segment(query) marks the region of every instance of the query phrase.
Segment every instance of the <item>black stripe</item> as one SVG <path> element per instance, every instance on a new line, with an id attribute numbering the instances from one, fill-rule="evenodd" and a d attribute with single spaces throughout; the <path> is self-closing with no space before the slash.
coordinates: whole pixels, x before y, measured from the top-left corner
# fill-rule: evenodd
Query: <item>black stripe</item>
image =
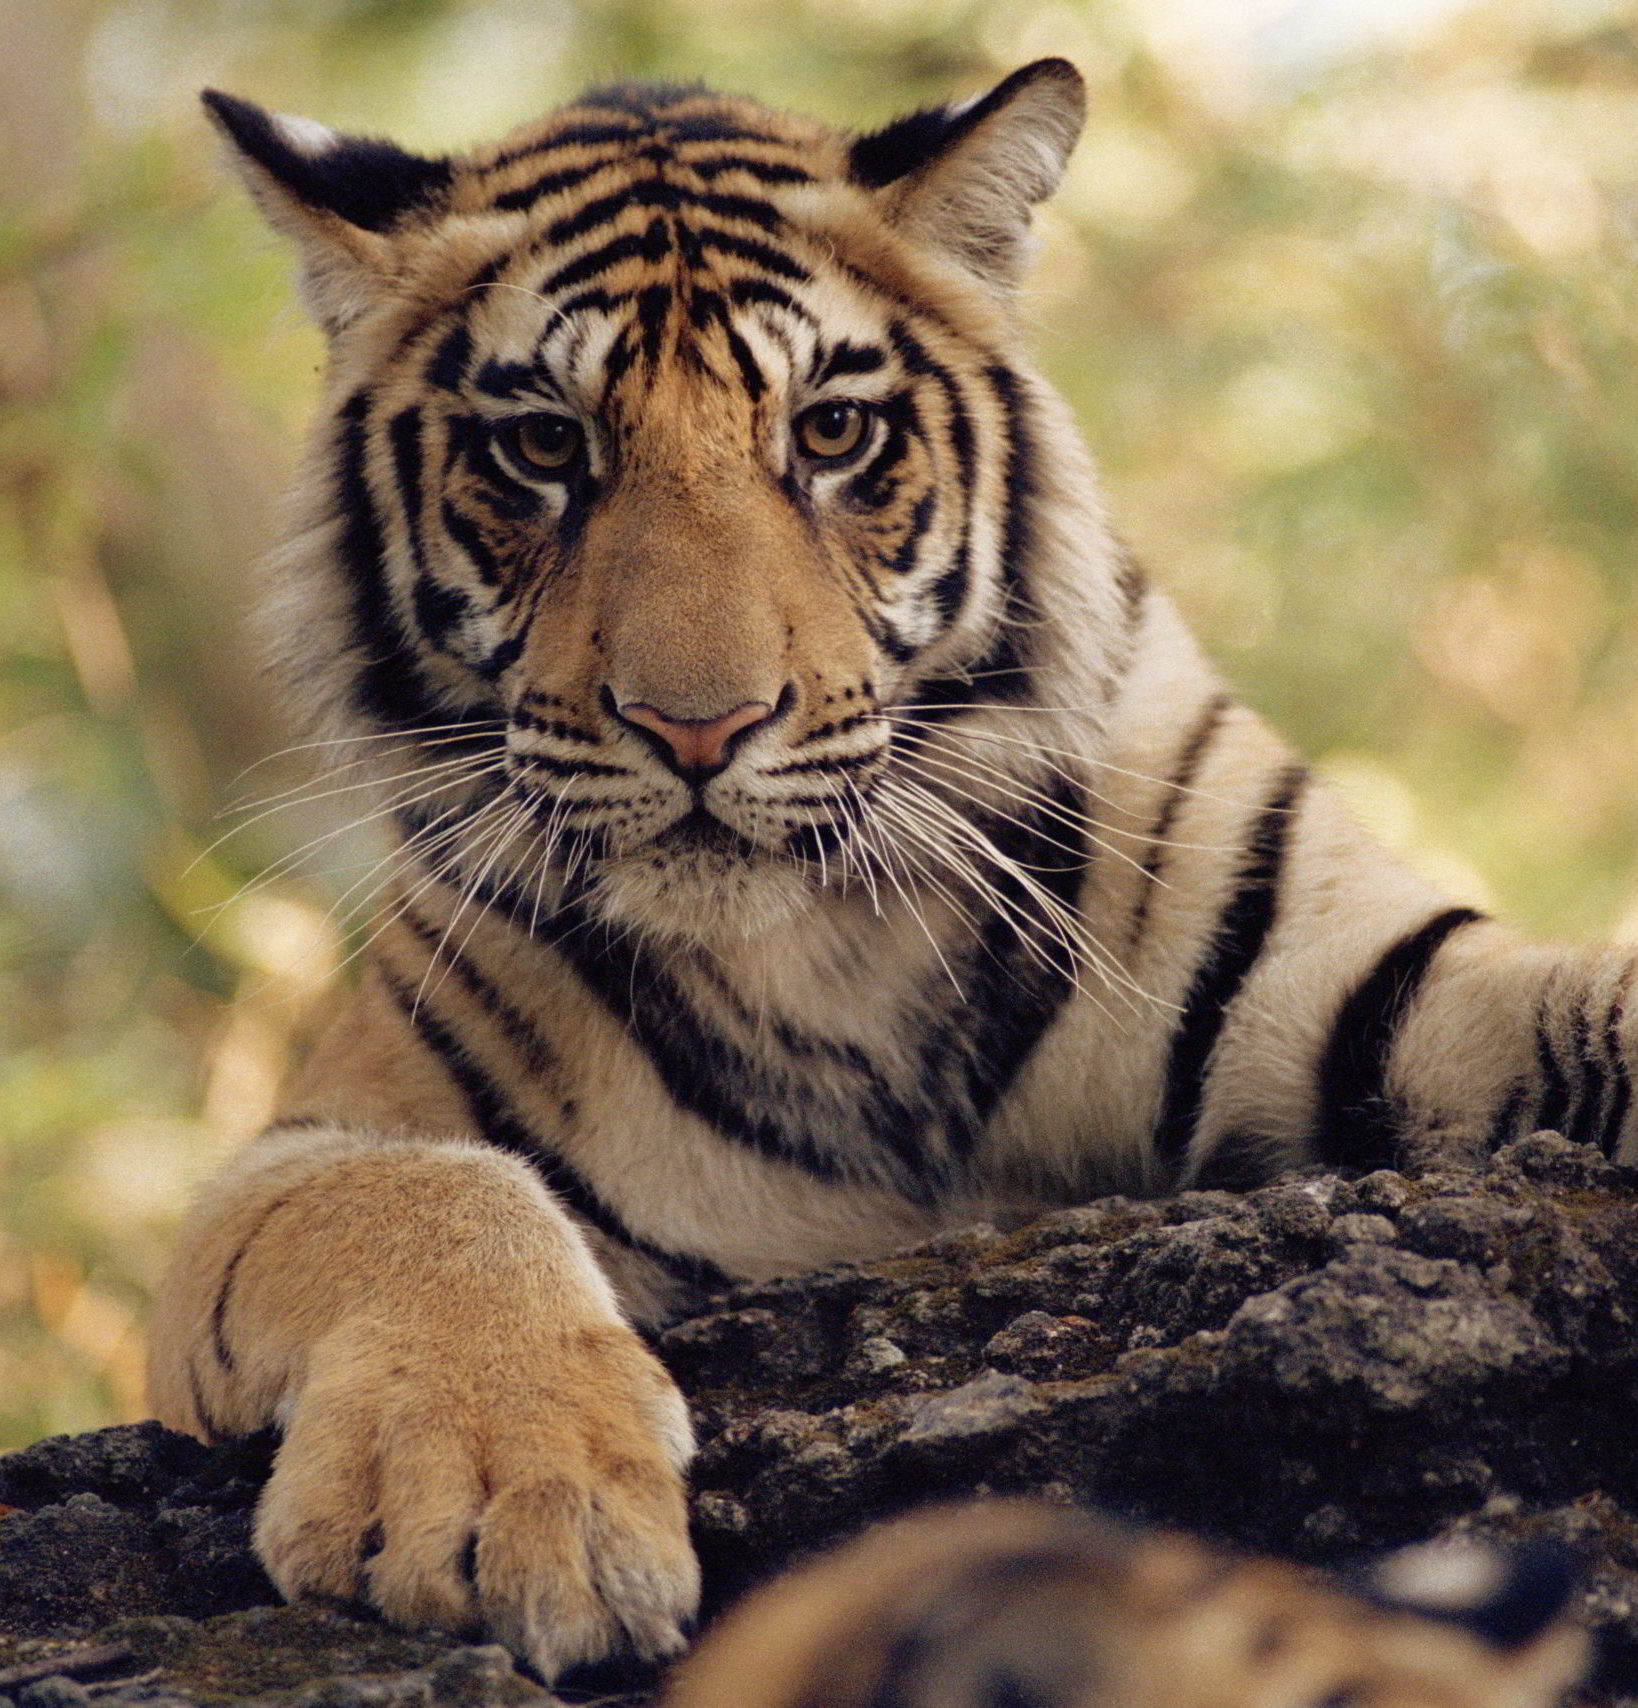
<path id="1" fill-rule="evenodd" d="M 207 1445 L 213 1445 L 222 1439 L 221 1432 L 206 1403 L 197 1368 L 190 1357 L 187 1365 L 190 1399 L 202 1436 Z"/>
<path id="2" fill-rule="evenodd" d="M 726 324 L 728 319 L 727 303 L 719 292 L 696 285 L 689 291 L 688 304 L 688 319 L 694 328 L 701 330 L 718 323 Z M 670 293 L 669 287 L 650 287 L 650 290 L 664 290 L 669 301 Z"/>
<path id="3" fill-rule="evenodd" d="M 1558 1060 L 1551 1033 L 1548 1001 L 1544 997 L 1538 1008 L 1535 1023 L 1535 1050 L 1541 1089 L 1534 1118 L 1536 1128 L 1561 1131 L 1569 1101 L 1569 1086 Z"/>
<path id="4" fill-rule="evenodd" d="M 515 762 L 528 769 L 541 771 L 548 775 L 564 779 L 586 777 L 630 777 L 634 775 L 631 767 L 584 759 L 562 760 L 541 752 L 523 751 L 512 754 Z"/>
<path id="5" fill-rule="evenodd" d="M 942 618 L 941 635 L 964 604 L 971 573 L 971 525 L 976 467 L 976 446 L 972 423 L 963 394 L 953 372 L 935 359 L 902 321 L 895 321 L 889 328 L 890 343 L 906 371 L 931 379 L 944 396 L 951 445 L 956 457 L 963 503 L 957 540 L 950 564 L 935 581 L 931 594 Z"/>
<path id="6" fill-rule="evenodd" d="M 473 385 L 487 395 L 509 401 L 520 394 L 538 392 L 543 375 L 532 363 L 491 357 L 484 362 L 472 380 Z"/>
<path id="7" fill-rule="evenodd" d="M 1166 854 L 1165 845 L 1182 803 L 1202 765 L 1207 750 L 1233 702 L 1228 694 L 1220 693 L 1211 698 L 1184 743 L 1173 769 L 1165 800 L 1147 837 L 1149 845 L 1143 859 L 1138 898 L 1127 933 L 1127 954 L 1133 953 L 1142 939 Z"/>
<path id="8" fill-rule="evenodd" d="M 1518 1124 L 1526 1101 L 1530 1094 L 1530 1088 L 1527 1082 L 1520 1081 L 1513 1084 L 1497 1110 L 1492 1122 L 1488 1143 L 1490 1151 L 1497 1151 L 1516 1137 Z"/>
<path id="9" fill-rule="evenodd" d="M 772 1097 L 756 1097 L 768 1078 L 766 1066 L 748 1056 L 700 1015 L 659 957 L 649 955 L 629 934 L 599 932 L 596 918 L 572 902 L 566 904 L 541 928 L 591 993 L 603 1003 L 651 1063 L 677 1106 L 707 1123 L 717 1134 L 827 1182 L 849 1177 L 845 1148 L 832 1130 L 812 1130 L 802 1098 L 791 1088 L 777 1087 Z M 772 1109 L 753 1108 L 753 1103 L 766 1101 Z"/>
<path id="10" fill-rule="evenodd" d="M 1011 913 L 992 907 L 971 969 L 955 1047 L 965 1052 L 967 1089 L 974 1108 L 972 1142 L 1078 987 L 1075 959 L 1045 923 L 1020 929 L 1016 919 L 1039 920 L 1043 909 L 1028 888 L 1008 876 L 1003 865 L 989 874 L 1011 897 Z M 1068 913 L 1079 915 L 1089 854 L 1067 852 L 1064 825 L 1088 822 L 1084 792 L 1064 780 L 1056 780 L 1041 807 L 1010 818 L 986 821 L 981 827 L 1004 860 L 1024 871 Z"/>
<path id="11" fill-rule="evenodd" d="M 1257 817 L 1235 880 L 1235 886 L 1216 923 L 1210 946 L 1197 968 L 1170 1049 L 1161 1108 L 1153 1137 L 1158 1158 L 1175 1172 L 1184 1160 L 1200 1116 L 1211 1058 L 1232 1003 L 1263 950 L 1276 917 L 1280 876 L 1297 801 L 1308 776 L 1304 767 L 1292 766 L 1281 773 L 1270 800 Z"/>
<path id="12" fill-rule="evenodd" d="M 387 583 L 386 550 L 379 516 L 366 474 L 368 394 L 359 390 L 339 408 L 336 447 L 336 502 L 342 525 L 338 552 L 351 589 L 351 645 L 360 661 L 354 699 L 361 714 L 387 727 L 416 728 L 435 720 L 434 698 L 417 664 L 414 647 L 393 606 Z"/>
<path id="13" fill-rule="evenodd" d="M 1001 551 L 1001 571 L 1004 594 L 1003 622 L 998 623 L 988 652 L 978 665 L 975 674 L 984 678 L 986 695 L 992 699 L 1020 699 L 1032 692 L 1031 663 L 1022 651 L 1025 638 L 1033 633 L 1042 613 L 1032 594 L 1028 573 L 1034 549 L 1037 486 L 1035 441 L 1027 413 L 1027 400 L 1019 377 L 997 363 L 984 370 L 1006 417 L 1008 448 L 1004 479 L 1007 501 Z"/>
<path id="14" fill-rule="evenodd" d="M 895 352 L 906 371 L 934 380 L 945 397 L 951 443 L 955 451 L 962 485 L 970 492 L 975 474 L 975 445 L 971 420 L 962 391 L 952 371 L 932 355 L 904 322 L 896 321 L 889 327 L 889 336 Z"/>
<path id="15" fill-rule="evenodd" d="M 589 166 L 542 174 L 530 182 L 497 196 L 490 206 L 496 211 L 517 211 L 528 207 L 538 200 L 583 183 L 620 162 L 617 157 Z"/>
<path id="16" fill-rule="evenodd" d="M 686 207 L 697 207 L 714 216 L 738 220 L 755 225 L 770 235 L 784 229 L 785 218 L 772 204 L 760 198 L 732 193 L 683 191 L 683 197 Z"/>
<path id="17" fill-rule="evenodd" d="M 450 942 L 448 933 L 422 918 L 413 906 L 405 906 L 399 920 L 428 950 L 432 965 L 445 964 L 477 1004 L 498 1026 L 533 1078 L 556 1082 L 551 1090 L 561 1098 L 562 1062 L 553 1044 L 528 1016 L 507 998 L 466 953 Z"/>
<path id="18" fill-rule="evenodd" d="M 511 713 L 512 722 L 524 728 L 562 740 L 584 745 L 597 743 L 600 739 L 594 731 L 556 719 L 548 719 L 520 706 Z M 531 704 L 551 703 L 548 697 L 526 696 Z"/>
<path id="19" fill-rule="evenodd" d="M 600 414 L 608 411 L 616 389 L 635 363 L 639 346 L 630 324 L 619 329 L 604 356 L 602 366 L 602 384 L 598 406 Z"/>
<path id="20" fill-rule="evenodd" d="M 855 605 L 856 612 L 876 646 L 894 663 L 907 663 L 917 655 L 919 648 L 907 640 L 891 622 L 862 603 Z"/>
<path id="21" fill-rule="evenodd" d="M 419 524 L 424 497 L 422 480 L 421 415 L 418 406 L 410 405 L 395 414 L 387 427 L 399 497 L 412 554 L 419 566 L 424 560 Z"/>
<path id="22" fill-rule="evenodd" d="M 940 635 L 951 626 L 963 608 L 970 583 L 970 576 L 966 552 L 959 551 L 948 567 L 933 580 L 927 591 L 940 620 Z"/>
<path id="23" fill-rule="evenodd" d="M 727 287 L 730 299 L 737 306 L 765 305 L 777 308 L 812 326 L 818 326 L 817 317 L 782 288 L 766 280 L 748 276 L 742 276 L 732 280 Z"/>
<path id="24" fill-rule="evenodd" d="M 884 566 L 895 576 L 901 577 L 916 569 L 918 554 L 936 510 L 937 490 L 935 486 L 923 493 L 913 506 L 909 517 L 905 536 L 886 560 Z"/>
<path id="25" fill-rule="evenodd" d="M 1021 588 L 1033 545 L 1033 509 L 1037 491 L 1036 456 L 1033 437 L 1026 418 L 1024 390 L 1018 375 L 998 364 L 985 368 L 985 376 L 1000 403 L 1006 423 L 1008 446 L 1005 471 L 1006 511 L 1002 533 L 1001 566 L 1004 581 L 1010 589 Z"/>
<path id="26" fill-rule="evenodd" d="M 212 1308 L 210 1320 L 212 1350 L 222 1371 L 232 1373 L 237 1366 L 226 1336 L 226 1318 L 240 1265 L 249 1249 L 262 1234 L 270 1220 L 290 1203 L 297 1194 L 293 1192 L 281 1195 L 261 1212 L 226 1264 Z"/>
<path id="27" fill-rule="evenodd" d="M 577 257 L 547 276 L 540 288 L 542 294 L 549 295 L 587 282 L 600 273 L 624 261 L 634 259 L 657 260 L 668 250 L 670 240 L 667 222 L 658 215 L 641 233 L 627 233 Z"/>
<path id="28" fill-rule="evenodd" d="M 605 313 L 611 313 L 631 302 L 633 293 L 627 290 L 611 291 L 595 287 L 581 291 L 555 306 L 558 317 L 566 317 L 588 310 L 595 310 Z"/>
<path id="29" fill-rule="evenodd" d="M 845 733 L 866 723 L 883 721 L 881 714 L 866 709 L 816 726 L 790 744 L 793 749 L 801 749 L 836 735 Z"/>
<path id="30" fill-rule="evenodd" d="M 760 399 L 766 390 L 766 381 L 750 348 L 738 331 L 725 322 L 724 329 L 726 340 L 731 354 L 739 371 L 747 393 L 753 402 Z"/>
<path id="31" fill-rule="evenodd" d="M 801 168 L 785 162 L 763 160 L 741 154 L 728 154 L 708 157 L 689 156 L 682 162 L 688 170 L 708 182 L 729 172 L 741 172 L 763 183 L 771 185 L 791 185 L 815 182 L 812 174 Z"/>
<path id="32" fill-rule="evenodd" d="M 786 777 L 795 775 L 843 773 L 850 770 L 863 769 L 881 763 L 885 755 L 884 746 L 878 746 L 864 752 L 840 754 L 818 759 L 786 763 L 760 772 L 765 777 Z M 820 797 L 821 804 L 834 806 L 834 796 Z M 779 806 L 785 806 L 805 797 L 780 799 Z"/>
<path id="33" fill-rule="evenodd" d="M 867 374 L 879 370 L 886 361 L 885 353 L 879 347 L 859 345 L 844 339 L 838 343 L 827 353 L 816 350 L 811 378 L 814 384 L 821 384 L 839 375 L 848 374 Z"/>
<path id="34" fill-rule="evenodd" d="M 1575 1016 L 1572 1035 L 1578 1082 L 1575 1099 L 1565 1127 L 1566 1137 L 1575 1143 L 1594 1143 L 1603 1130 L 1604 1105 L 1608 1090 L 1608 1077 L 1604 1064 L 1593 1051 L 1589 1020 L 1584 1001 Z"/>
<path id="35" fill-rule="evenodd" d="M 462 387 L 467 363 L 471 354 L 471 336 L 464 319 L 451 328 L 440 341 L 426 367 L 425 378 L 430 387 L 447 391 L 457 391 Z"/>
<path id="36" fill-rule="evenodd" d="M 1209 1151 L 1188 1181 L 1191 1189 L 1248 1192 L 1268 1183 L 1279 1173 L 1280 1146 L 1266 1135 L 1251 1130 L 1228 1129 L 1212 1138 Z"/>
<path id="37" fill-rule="evenodd" d="M 1321 1056 L 1317 1073 L 1318 1102 L 1311 1152 L 1328 1166 L 1366 1169 L 1395 1167 L 1403 1132 L 1386 1087 L 1392 1054 L 1410 1009 L 1440 947 L 1454 931 L 1483 917 L 1472 908 L 1458 907 L 1446 909 L 1393 944 L 1342 1003 Z"/>
<path id="38" fill-rule="evenodd" d="M 905 391 L 880 400 L 873 407 L 884 423 L 880 444 L 865 463 L 848 480 L 843 493 L 845 502 L 856 508 L 883 509 L 901 490 L 903 480 L 895 473 L 905 461 L 911 445 L 920 435 L 920 419 L 911 394 Z M 925 527 L 925 513 L 919 506 L 912 512 L 907 525 L 912 530 Z"/>
<path id="39" fill-rule="evenodd" d="M 528 207 L 538 200 L 578 186 L 612 167 L 624 164 L 624 156 L 612 155 L 594 163 L 544 172 L 528 183 L 498 195 L 490 205 L 497 211 L 517 211 Z M 608 133 L 599 139 L 603 141 L 623 140 L 632 133 Z M 563 145 L 555 143 L 541 145 L 541 151 Z"/>
<path id="40" fill-rule="evenodd" d="M 1613 1158 L 1618 1150 L 1632 1100 L 1632 1077 L 1623 1046 L 1622 1029 L 1625 1018 L 1625 991 L 1612 1002 L 1607 1019 L 1604 1034 L 1606 1052 L 1613 1084 L 1613 1093 L 1609 1108 L 1604 1114 L 1598 1142 L 1605 1155 Z"/>
<path id="41" fill-rule="evenodd" d="M 705 142 L 728 142 L 761 144 L 781 146 L 783 139 L 732 121 L 706 115 L 691 117 L 669 117 L 661 120 L 661 129 L 667 141 L 696 143 Z"/>
<path id="42" fill-rule="evenodd" d="M 445 531 L 468 559 L 482 582 L 489 587 L 499 587 L 503 581 L 499 560 L 488 544 L 479 526 L 456 507 L 446 496 L 441 504 L 441 518 Z"/>
<path id="43" fill-rule="evenodd" d="M 589 202 L 549 226 L 544 235 L 548 244 L 561 245 L 573 242 L 635 208 L 659 208 L 671 211 L 697 209 L 712 216 L 751 223 L 770 235 L 784 228 L 784 218 L 771 203 L 756 197 L 691 189 L 661 180 L 641 180 Z"/>
<path id="44" fill-rule="evenodd" d="M 435 648 L 448 653 L 450 632 L 465 622 L 472 612 L 472 603 L 462 590 L 439 581 L 428 567 L 421 525 L 421 514 L 424 501 L 423 460 L 421 443 L 422 421 L 420 409 L 412 404 L 393 416 L 388 431 L 406 536 L 417 573 L 411 591 L 412 608 L 420 634 Z"/>
<path id="45" fill-rule="evenodd" d="M 487 653 L 471 662 L 476 673 L 486 681 L 495 681 L 516 663 L 523 653 L 527 640 L 527 634 L 521 629 L 497 642 Z"/>
<path id="46" fill-rule="evenodd" d="M 800 283 L 809 282 L 812 276 L 809 270 L 789 256 L 765 243 L 713 228 L 690 230 L 686 235 L 690 248 L 697 251 L 717 251 L 752 263 L 779 277 Z"/>
<path id="47" fill-rule="evenodd" d="M 648 180 L 625 185 L 611 193 L 583 204 L 572 213 L 551 224 L 544 234 L 546 242 L 554 246 L 565 245 L 612 221 L 631 209 L 645 207 L 673 209 L 678 205 L 680 193 L 677 187 L 660 180 Z"/>
<path id="48" fill-rule="evenodd" d="M 1053 830 L 1052 813 L 1076 814 L 1080 797 L 1061 783 L 1042 814 L 984 823 L 982 827 L 1002 858 L 990 876 L 1009 904 L 986 908 L 978 939 L 963 952 L 952 944 L 961 990 L 953 990 L 941 969 L 901 1025 L 909 1072 L 896 1077 L 857 1047 L 769 1025 L 710 972 L 710 962 L 651 953 L 632 934 L 597 930 L 595 918 L 571 901 L 541 929 L 642 1051 L 675 1103 L 730 1141 L 827 1182 L 885 1183 L 917 1203 L 934 1203 L 958 1179 L 990 1116 L 1076 988 L 1073 968 L 1047 926 L 1018 924 L 1039 919 L 1039 905 L 1003 866 L 1011 861 L 1068 908 L 1075 908 L 1086 867 L 1085 856 L 1066 856 Z M 683 971 L 709 984 L 744 1036 L 757 1041 L 748 1051 L 697 1005 Z"/>
<path id="49" fill-rule="evenodd" d="M 573 146 L 594 146 L 613 143 L 626 143 L 645 136 L 645 126 L 622 120 L 619 124 L 577 122 L 549 132 L 530 141 L 497 153 L 487 164 L 484 170 L 493 171 L 542 154 Z M 612 161 L 623 156 L 610 156 Z"/>
<path id="50" fill-rule="evenodd" d="M 729 1284 L 729 1278 L 710 1261 L 668 1252 L 633 1234 L 583 1177 L 562 1158 L 549 1150 L 509 1101 L 473 1061 L 455 1035 L 431 1013 L 426 1003 L 408 983 L 378 961 L 376 966 L 391 996 L 425 1047 L 439 1060 L 463 1099 L 482 1139 L 526 1162 L 571 1211 L 611 1241 L 657 1263 L 678 1280 L 711 1292 Z M 472 975 L 446 948 L 444 958 L 464 981 Z"/>

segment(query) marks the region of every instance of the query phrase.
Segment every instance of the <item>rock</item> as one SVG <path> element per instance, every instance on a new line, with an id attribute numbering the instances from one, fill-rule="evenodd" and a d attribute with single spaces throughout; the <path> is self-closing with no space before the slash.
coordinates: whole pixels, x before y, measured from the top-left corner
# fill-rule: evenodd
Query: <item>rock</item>
<path id="1" fill-rule="evenodd" d="M 1034 1384 L 1020 1378 L 987 1370 L 974 1379 L 954 1389 L 927 1397 L 909 1409 L 906 1426 L 898 1438 L 898 1446 L 949 1450 L 957 1445 L 987 1447 L 990 1441 L 1013 1429 L 1041 1405 Z"/>
<path id="2" fill-rule="evenodd" d="M 18 1708 L 89 1708 L 92 1699 L 85 1687 L 63 1676 L 52 1675 L 26 1688 L 18 1699 Z"/>
<path id="3" fill-rule="evenodd" d="M 655 1342 L 694 1403 L 701 1444 L 694 1477 L 694 1525 L 713 1611 L 752 1583 L 869 1521 L 934 1496 L 1010 1491 L 1092 1503 L 1314 1562 L 1456 1530 L 1566 1540 L 1590 1559 L 1585 1601 L 1605 1656 L 1591 1704 L 1638 1690 L 1638 1439 L 1627 1423 L 1638 1396 L 1638 1175 L 1549 1133 L 1509 1145 L 1486 1169 L 1295 1178 L 1244 1196 L 1202 1191 L 1155 1204 L 1112 1198 L 1009 1229 L 965 1228 L 879 1263 L 732 1291 Z M 259 1697 L 305 1708 L 407 1708 L 551 1703 L 501 1650 L 388 1630 L 352 1608 L 278 1608 L 248 1549 L 250 1511 L 272 1447 L 266 1438 L 209 1449 L 145 1425 L 38 1444 L 0 1461 L 0 1559 L 0 1685 L 24 1708 L 82 1708 L 74 1692 L 93 1687 L 98 1704 L 218 1704 Z M 572 1680 L 610 1707 L 641 1701 L 654 1682 L 641 1668 L 611 1666 Z M 130 1653 L 125 1669 L 84 1678 L 53 1659 L 115 1641 Z"/>

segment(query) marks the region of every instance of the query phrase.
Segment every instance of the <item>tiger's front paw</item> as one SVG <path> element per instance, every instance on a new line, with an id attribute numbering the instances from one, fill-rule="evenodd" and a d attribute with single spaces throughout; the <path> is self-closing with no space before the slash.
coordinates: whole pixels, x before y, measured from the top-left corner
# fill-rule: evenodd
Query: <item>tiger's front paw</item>
<path id="1" fill-rule="evenodd" d="M 288 1597 L 316 1594 L 366 1600 L 395 1623 L 491 1634 L 550 1678 L 566 1667 L 625 1647 L 648 1659 L 679 1651 L 698 1598 L 698 1569 L 690 1546 L 681 1471 L 693 1447 L 683 1401 L 659 1365 L 625 1326 L 607 1324 L 529 1345 L 406 1347 L 390 1334 L 353 1332 L 317 1350 L 310 1377 L 291 1410 L 284 1440 L 257 1515 L 256 1548 L 278 1588 Z"/>

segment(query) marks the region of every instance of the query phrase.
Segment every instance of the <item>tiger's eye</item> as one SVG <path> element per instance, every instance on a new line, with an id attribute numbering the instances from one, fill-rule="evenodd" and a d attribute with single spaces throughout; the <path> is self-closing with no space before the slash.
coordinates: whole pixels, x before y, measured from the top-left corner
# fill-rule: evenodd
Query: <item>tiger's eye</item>
<path id="1" fill-rule="evenodd" d="M 817 460 L 838 460 L 857 450 L 867 434 L 870 417 L 866 407 L 856 402 L 838 401 L 818 404 L 803 412 L 796 421 L 795 428 L 798 443 L 805 454 Z"/>
<path id="2" fill-rule="evenodd" d="M 584 435 L 578 424 L 568 417 L 544 413 L 519 418 L 506 424 L 502 430 L 508 447 L 517 460 L 531 470 L 543 474 L 562 474 L 580 457 Z"/>

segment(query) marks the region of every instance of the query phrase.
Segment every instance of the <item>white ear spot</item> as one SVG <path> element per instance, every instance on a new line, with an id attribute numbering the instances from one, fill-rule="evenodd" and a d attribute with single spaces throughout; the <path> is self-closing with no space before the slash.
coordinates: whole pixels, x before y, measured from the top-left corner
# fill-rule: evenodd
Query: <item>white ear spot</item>
<path id="1" fill-rule="evenodd" d="M 1482 1606 L 1500 1590 L 1507 1575 L 1505 1561 L 1490 1549 L 1457 1541 L 1422 1545 L 1404 1550 L 1379 1563 L 1375 1577 L 1378 1589 L 1396 1602 L 1403 1602 L 1433 1610 L 1454 1612 Z"/>
<path id="2" fill-rule="evenodd" d="M 300 115 L 271 114 L 272 125 L 284 142 L 296 152 L 310 158 L 323 154 L 336 147 L 341 139 L 334 130 L 318 121 Z"/>

